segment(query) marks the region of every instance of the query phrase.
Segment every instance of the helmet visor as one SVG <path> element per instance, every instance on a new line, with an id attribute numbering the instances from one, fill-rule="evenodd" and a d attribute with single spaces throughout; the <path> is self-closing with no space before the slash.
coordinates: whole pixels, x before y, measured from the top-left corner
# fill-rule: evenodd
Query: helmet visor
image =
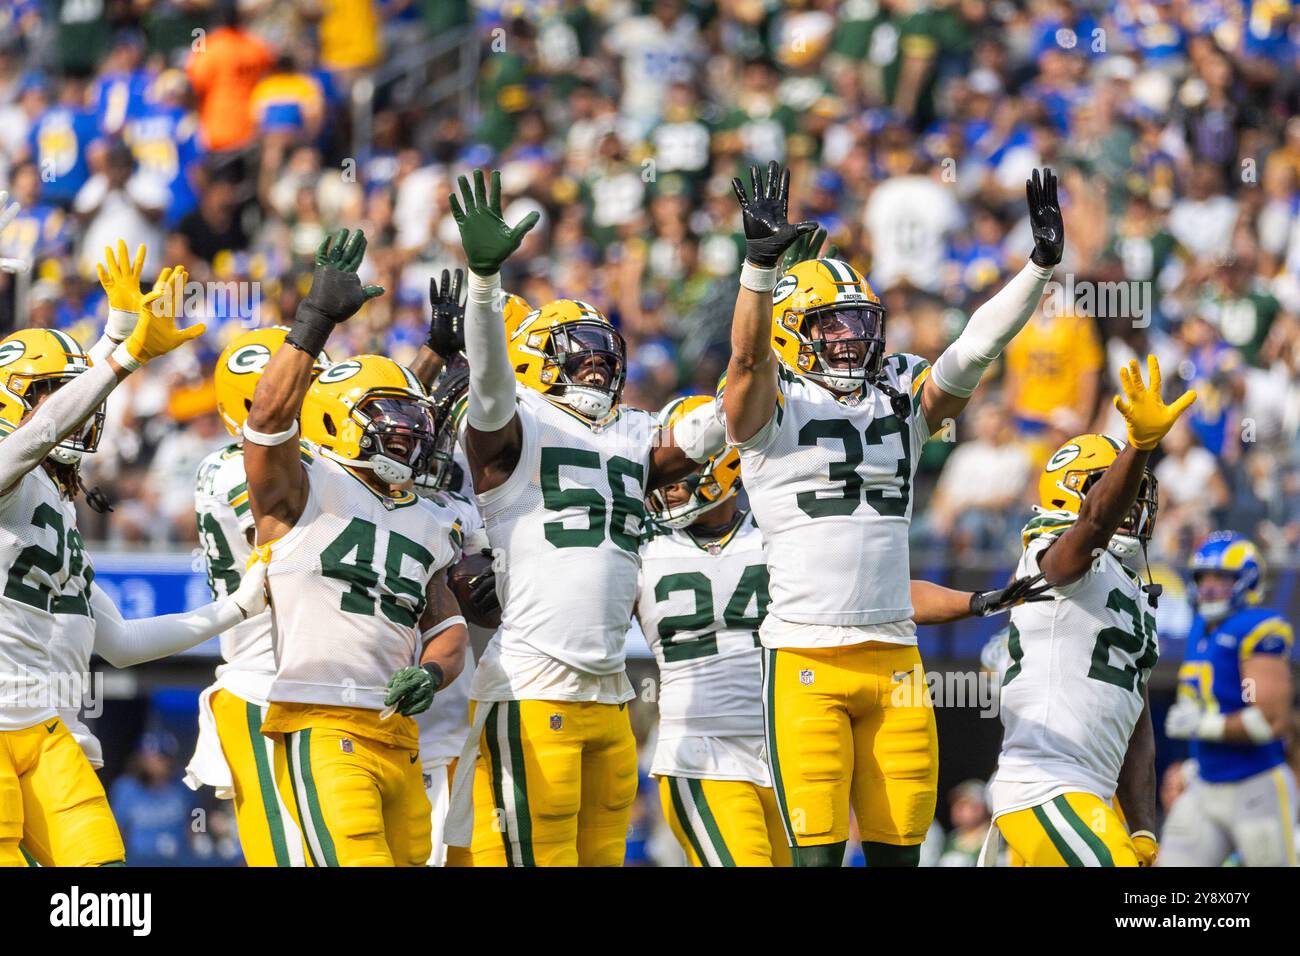
<path id="1" fill-rule="evenodd" d="M 396 462 L 410 466 L 417 476 L 426 473 L 432 464 L 435 447 L 435 430 L 432 412 L 426 402 L 410 397 L 379 396 L 364 399 L 356 408 L 367 420 L 362 442 L 365 452 L 382 455 Z"/>
<path id="2" fill-rule="evenodd" d="M 807 332 L 810 341 L 807 347 L 820 361 L 824 368 L 833 371 L 850 371 L 865 370 L 869 376 L 878 372 L 884 346 L 884 312 L 877 306 L 846 306 L 842 305 L 809 312 Z"/>
<path id="3" fill-rule="evenodd" d="M 621 393 L 625 364 L 625 347 L 621 336 L 610 327 L 598 322 L 577 322 L 561 326 L 552 330 L 551 343 L 554 358 L 562 370 L 564 382 L 603 390 L 615 395 Z"/>

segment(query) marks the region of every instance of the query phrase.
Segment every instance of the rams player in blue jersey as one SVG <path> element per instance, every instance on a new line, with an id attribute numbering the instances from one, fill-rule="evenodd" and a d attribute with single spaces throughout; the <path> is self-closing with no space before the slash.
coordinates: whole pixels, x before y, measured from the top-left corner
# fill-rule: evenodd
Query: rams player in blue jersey
<path id="1" fill-rule="evenodd" d="M 1170 738 L 1190 740 L 1196 776 L 1172 807 L 1165 826 L 1158 866 L 1217 866 L 1235 850 L 1246 866 L 1295 866 L 1295 779 L 1286 762 L 1282 737 L 1291 720 L 1292 683 L 1290 665 L 1293 629 L 1279 612 L 1259 606 L 1263 597 L 1263 565 L 1256 547 L 1246 537 L 1230 532 L 1215 532 L 1196 551 L 1191 566 L 1197 615 L 1188 638 L 1188 652 L 1179 672 L 1178 700 L 1169 712 L 1164 729 Z"/>

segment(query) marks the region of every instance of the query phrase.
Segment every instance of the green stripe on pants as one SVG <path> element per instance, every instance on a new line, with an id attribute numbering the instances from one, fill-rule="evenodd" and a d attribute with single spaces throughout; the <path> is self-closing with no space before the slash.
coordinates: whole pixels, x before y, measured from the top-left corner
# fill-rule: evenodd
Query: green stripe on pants
<path id="1" fill-rule="evenodd" d="M 1060 795 L 1051 801 L 1073 829 L 1080 835 L 1093 851 L 1101 865 L 1107 867 L 1114 867 L 1114 860 L 1109 850 L 1104 843 L 1091 828 L 1086 825 L 1069 804 L 1064 795 Z"/>
<path id="2" fill-rule="evenodd" d="M 292 865 L 289 856 L 285 831 L 272 771 L 266 756 L 265 745 L 266 739 L 261 734 L 262 712 L 260 706 L 246 701 L 246 716 L 250 739 L 255 761 L 255 770 L 277 866 L 286 867 Z"/>
<path id="3" fill-rule="evenodd" d="M 324 859 L 324 866 L 335 867 L 339 866 L 333 842 L 325 822 L 311 768 L 310 755 L 311 727 L 298 732 L 300 768 L 302 777 L 301 786 L 307 801 L 312 827 L 317 836 Z"/>
<path id="4" fill-rule="evenodd" d="M 735 863 L 726 845 L 716 821 L 705 796 L 701 781 L 697 779 L 689 779 L 687 782 L 694 804 L 708 835 L 721 862 L 724 867 L 734 867 Z"/>
<path id="5" fill-rule="evenodd" d="M 779 811 L 789 844 L 793 847 L 796 843 L 786 801 L 776 744 L 775 703 L 775 681 L 776 649 L 767 649 L 762 657 L 764 668 L 763 677 L 765 686 L 764 713 L 768 761 Z"/>
<path id="6" fill-rule="evenodd" d="M 1040 806 L 1036 806 L 1031 809 L 1035 817 L 1041 825 L 1059 854 L 1064 858 L 1069 867 L 1083 867 L 1082 862 L 1070 847 L 1062 835 L 1058 833 L 1054 826 Z"/>

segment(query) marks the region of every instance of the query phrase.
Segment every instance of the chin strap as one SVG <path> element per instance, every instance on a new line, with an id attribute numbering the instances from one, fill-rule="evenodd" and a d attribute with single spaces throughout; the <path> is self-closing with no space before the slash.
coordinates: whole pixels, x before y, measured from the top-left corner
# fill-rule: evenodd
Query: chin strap
<path id="1" fill-rule="evenodd" d="M 911 401 L 908 396 L 900 392 L 891 385 L 882 376 L 869 383 L 886 395 L 889 399 L 893 412 L 897 417 L 905 419 L 910 416 L 912 409 Z"/>
<path id="2" fill-rule="evenodd" d="M 1150 567 L 1147 545 L 1145 539 L 1139 538 L 1140 545 L 1147 575 L 1148 583 L 1141 588 L 1147 595 L 1153 610 L 1157 609 L 1159 597 L 1163 594 L 1163 586 L 1154 582 Z"/>

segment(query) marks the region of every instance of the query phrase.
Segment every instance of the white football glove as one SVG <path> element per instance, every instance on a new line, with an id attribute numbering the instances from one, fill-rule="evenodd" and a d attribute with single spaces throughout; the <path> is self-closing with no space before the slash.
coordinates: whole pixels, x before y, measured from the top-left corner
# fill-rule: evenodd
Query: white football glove
<path id="1" fill-rule="evenodd" d="M 238 607 L 242 616 L 246 620 L 260 613 L 268 607 L 266 588 L 268 561 L 257 560 L 244 572 L 239 587 L 227 598 Z"/>
<path id="2" fill-rule="evenodd" d="M 1166 717 L 1165 726 L 1166 735 L 1172 739 L 1189 740 L 1193 739 L 1206 740 L 1219 740 L 1223 737 L 1226 718 L 1222 713 L 1207 711 L 1194 701 L 1184 699 L 1176 702 L 1170 709 Z"/>

